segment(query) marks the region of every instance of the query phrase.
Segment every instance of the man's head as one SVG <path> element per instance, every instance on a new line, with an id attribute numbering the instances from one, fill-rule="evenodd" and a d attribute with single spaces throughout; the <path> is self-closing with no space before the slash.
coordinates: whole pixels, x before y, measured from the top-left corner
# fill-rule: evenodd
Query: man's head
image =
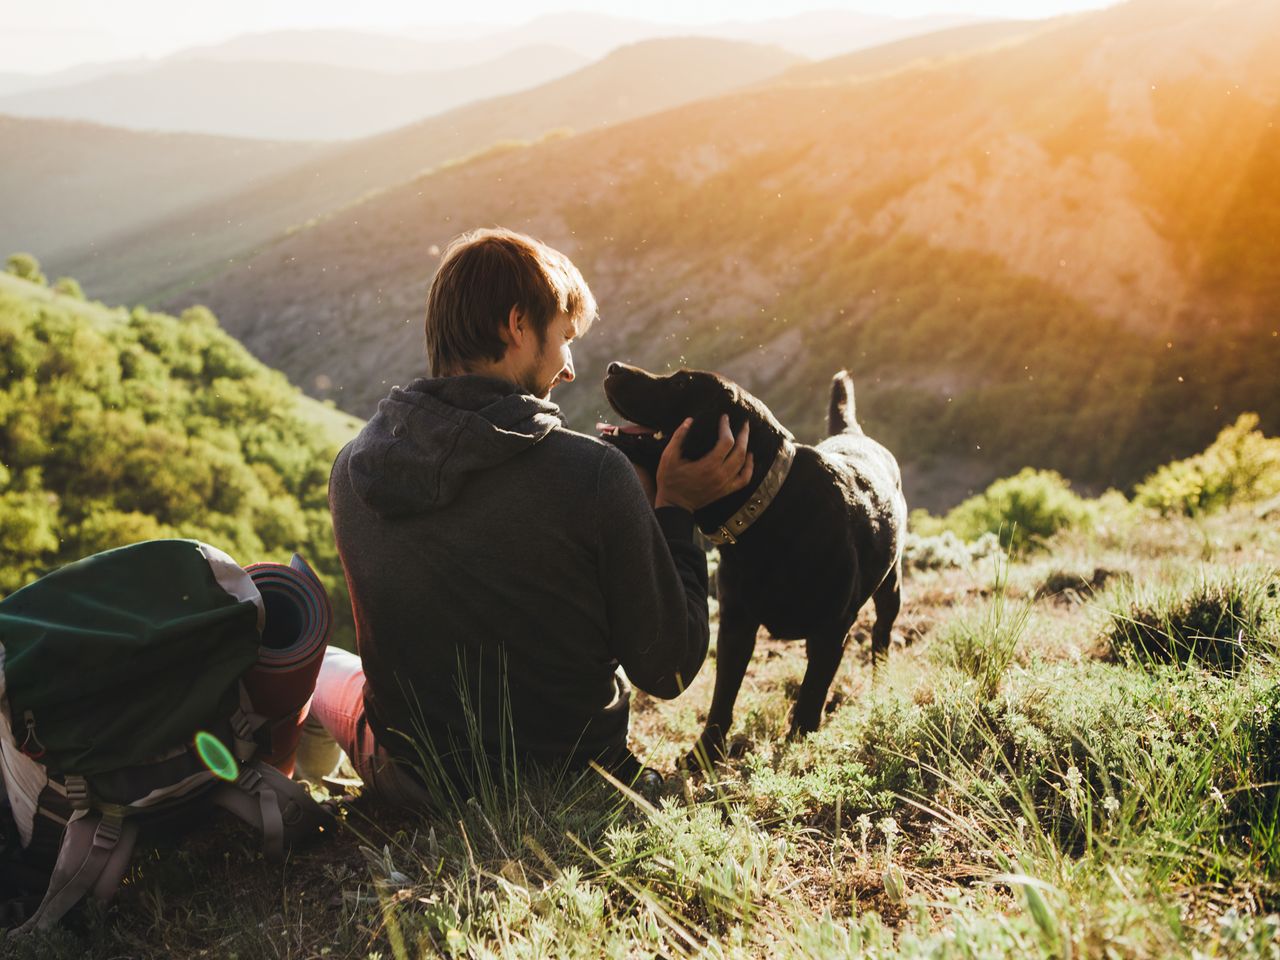
<path id="1" fill-rule="evenodd" d="M 432 371 L 437 376 L 477 373 L 501 374 L 537 396 L 545 397 L 556 383 L 574 379 L 568 342 L 586 331 L 596 316 L 596 302 L 577 268 L 563 254 L 532 238 L 506 229 L 484 229 L 464 234 L 449 244 L 429 292 L 425 325 L 428 356 Z"/>

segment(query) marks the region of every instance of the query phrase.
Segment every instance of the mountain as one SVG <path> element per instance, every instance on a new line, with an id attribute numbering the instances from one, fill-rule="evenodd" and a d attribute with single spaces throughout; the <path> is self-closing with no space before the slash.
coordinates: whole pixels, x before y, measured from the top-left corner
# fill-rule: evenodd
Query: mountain
<path id="1" fill-rule="evenodd" d="M 1012 20 L 985 22 L 958 26 L 888 42 L 849 53 L 799 65 L 777 78 L 777 83 L 812 84 L 867 79 L 898 70 L 920 67 L 928 63 L 969 56 L 1003 44 L 1021 41 L 1037 33 L 1057 28 L 1058 20 L 1029 21 Z"/>
<path id="2" fill-rule="evenodd" d="M 404 128 L 343 147 L 278 176 L 261 181 L 238 196 L 188 208 L 142 230 L 119 232 L 108 249 L 99 243 L 48 260 L 50 269 L 77 276 L 93 296 L 112 301 L 142 302 L 194 282 L 287 230 L 355 202 L 368 192 L 396 186 L 430 168 L 509 141 L 532 139 L 566 128 L 591 129 L 755 83 L 797 64 L 800 59 L 775 48 L 716 40 L 680 39 L 652 41 L 627 47 L 572 74 L 527 91 L 468 105 Z"/>
<path id="3" fill-rule="evenodd" d="M 1280 361 L 1279 198 L 1274 169 L 1280 102 L 1280 8 L 1269 0 L 1138 0 L 1106 11 L 1073 17 L 1017 41 L 862 79 L 772 85 L 692 104 L 605 129 L 436 170 L 292 234 L 178 298 L 214 305 L 229 330 L 310 391 L 366 416 L 389 384 L 423 373 L 420 317 L 438 251 L 462 229 L 497 222 L 538 235 L 571 254 L 595 289 L 603 316 L 579 349 L 580 379 L 559 395 L 573 424 L 586 428 L 605 408 L 597 385 L 604 362 L 617 357 L 659 369 L 685 364 L 718 368 L 754 390 L 805 440 L 819 437 L 829 375 L 844 365 L 855 375 L 863 423 L 900 453 L 912 501 L 939 508 L 1026 464 L 1058 469 L 1090 488 L 1129 484 L 1160 463 L 1203 447 L 1239 410 L 1258 409 L 1269 433 L 1280 427 L 1280 399 L 1270 373 Z"/>
<path id="4" fill-rule="evenodd" d="M 580 11 L 545 14 L 518 25 L 494 31 L 474 30 L 440 45 L 465 52 L 473 45 L 486 49 L 507 49 L 526 44 L 554 44 L 568 47 L 587 57 L 599 57 L 622 45 L 671 36 L 695 36 L 776 45 L 805 58 L 829 56 L 974 21 L 979 18 L 963 15 L 937 15 L 907 18 L 869 14 L 843 10 L 820 10 L 762 20 L 732 21 L 693 24 L 624 17 Z M 424 40 L 438 40 L 439 28 L 423 27 L 406 31 Z"/>
<path id="5" fill-rule="evenodd" d="M 21 249 L 49 261 L 70 249 L 97 248 L 109 235 L 135 229 L 146 231 L 150 223 L 196 204 L 217 203 L 262 178 L 269 178 L 321 154 L 325 148 L 310 144 L 228 139 L 201 135 L 135 132 L 74 121 L 0 117 L 0 257 Z"/>
<path id="6" fill-rule="evenodd" d="M 393 73 L 315 63 L 240 62 L 169 58 L 149 69 L 96 77 L 79 83 L 25 91 L 0 98 L 0 114 L 79 119 L 136 129 L 183 131 L 278 140 L 316 140 L 356 138 L 387 130 L 465 103 L 533 86 L 582 67 L 585 59 L 560 47 L 524 47 L 487 62 L 444 70 Z"/>

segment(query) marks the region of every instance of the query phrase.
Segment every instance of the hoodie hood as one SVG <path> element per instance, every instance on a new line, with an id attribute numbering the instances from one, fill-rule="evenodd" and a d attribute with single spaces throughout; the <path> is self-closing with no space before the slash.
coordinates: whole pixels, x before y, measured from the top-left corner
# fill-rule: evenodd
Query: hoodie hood
<path id="1" fill-rule="evenodd" d="M 387 518 L 429 512 L 452 501 L 474 473 L 493 468 L 530 448 L 564 422 L 556 404 L 534 397 L 507 381 L 479 376 L 465 376 L 417 379 L 404 388 L 397 387 L 379 403 L 377 412 L 350 444 L 347 468 L 353 489 L 376 513 Z"/>

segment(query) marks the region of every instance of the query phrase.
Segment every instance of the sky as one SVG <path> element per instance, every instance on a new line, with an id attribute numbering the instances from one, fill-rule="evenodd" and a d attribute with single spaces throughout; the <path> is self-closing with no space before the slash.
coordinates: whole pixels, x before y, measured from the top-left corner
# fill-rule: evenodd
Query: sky
<path id="1" fill-rule="evenodd" d="M 1113 0 L 816 0 L 811 4 L 782 0 L 651 0 L 641 8 L 632 0 L 469 0 L 464 4 L 423 3 L 419 0 L 219 0 L 196 2 L 188 0 L 0 0 L 0 72 L 48 72 L 86 62 L 162 56 L 188 46 L 218 42 L 239 34 L 282 29 L 347 28 L 386 32 L 439 25 L 442 31 L 476 32 L 476 28 L 519 24 L 542 14 L 576 10 L 684 24 L 737 20 L 763 20 L 792 15 L 807 9 L 842 9 L 903 17 L 940 13 L 965 13 L 991 17 L 1035 18 L 1108 6 Z"/>

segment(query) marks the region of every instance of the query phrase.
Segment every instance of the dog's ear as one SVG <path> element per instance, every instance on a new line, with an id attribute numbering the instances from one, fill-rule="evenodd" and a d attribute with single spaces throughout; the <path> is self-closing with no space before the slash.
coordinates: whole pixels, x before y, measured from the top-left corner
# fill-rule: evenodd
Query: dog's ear
<path id="1" fill-rule="evenodd" d="M 682 452 L 686 460 L 697 460 L 709 453 L 719 440 L 721 416 L 727 412 L 729 416 L 731 430 L 735 437 L 749 415 L 744 410 L 734 408 L 727 411 L 718 410 L 703 412 L 695 415 L 694 420 L 684 440 Z"/>

